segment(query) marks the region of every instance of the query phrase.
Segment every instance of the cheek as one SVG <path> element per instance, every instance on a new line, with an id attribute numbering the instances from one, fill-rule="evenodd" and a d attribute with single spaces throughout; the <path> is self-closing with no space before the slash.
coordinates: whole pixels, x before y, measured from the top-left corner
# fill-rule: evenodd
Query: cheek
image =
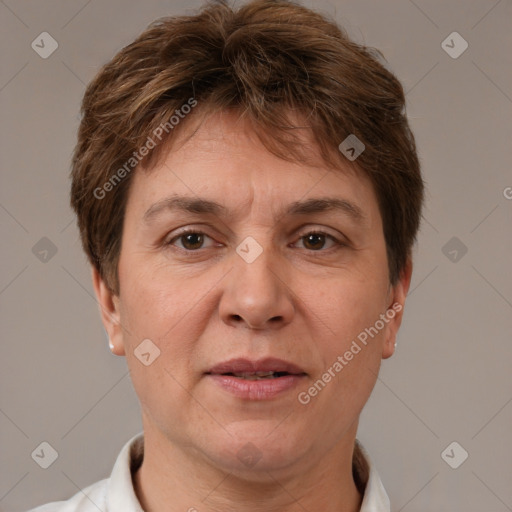
<path id="1" fill-rule="evenodd" d="M 318 339 L 317 346 L 320 353 L 324 372 L 330 370 L 336 377 L 326 376 L 334 384 L 330 389 L 342 401 L 356 408 L 367 399 L 374 385 L 380 364 L 387 323 L 382 328 L 379 318 L 386 311 L 387 281 L 376 277 L 373 281 L 367 278 L 341 281 L 334 285 L 330 283 L 329 290 L 310 298 L 310 304 L 315 306 L 315 314 L 327 328 L 322 330 L 327 334 L 322 339 Z M 381 328 L 375 330 L 376 321 Z"/>
<path id="2" fill-rule="evenodd" d="M 130 328 L 129 337 L 138 337 L 142 336 L 162 340 L 172 336 L 172 331 L 183 329 L 183 320 L 190 315 L 193 315 L 194 307 L 200 301 L 202 289 L 185 281 L 178 276 L 172 275 L 170 271 L 147 263 L 134 261 L 132 265 L 120 267 L 120 281 L 123 285 L 121 292 L 122 313 L 125 325 Z"/>
<path id="3" fill-rule="evenodd" d="M 318 342 L 317 346 L 322 362 L 321 373 L 315 375 L 310 384 L 315 389 L 309 388 L 308 392 L 318 396 L 317 410 L 344 411 L 345 418 L 356 418 L 369 398 L 376 381 L 380 366 L 383 342 L 385 338 L 386 326 L 382 329 L 373 330 L 383 311 L 381 300 L 376 300 L 375 295 L 360 293 L 347 293 L 336 302 L 330 302 L 330 334 Z M 328 418 L 334 432 L 339 428 L 339 413 L 334 413 Z"/>
<path id="4" fill-rule="evenodd" d="M 121 297 L 121 320 L 125 330 L 124 335 L 125 349 L 135 386 L 140 390 L 142 395 L 148 395 L 152 389 L 168 389 L 171 396 L 180 396 L 182 390 L 177 382 L 186 387 L 192 384 L 197 369 L 193 366 L 197 358 L 197 342 L 212 314 L 212 306 L 207 293 L 213 286 L 206 278 L 195 280 L 184 278 L 160 266 L 139 264 L 134 263 L 128 271 L 121 275 L 124 269 L 120 269 L 120 275 L 123 286 Z M 137 358 L 135 352 L 140 343 L 146 339 L 153 341 L 160 351 L 157 360 L 146 368 Z"/>
<path id="5" fill-rule="evenodd" d="M 121 321 L 126 328 L 124 334 L 125 352 L 134 388 L 139 398 L 143 411 L 157 424 L 163 429 L 178 428 L 178 415 L 169 413 L 184 407 L 184 388 L 189 389 L 194 378 L 195 342 L 200 328 L 201 314 L 198 304 L 199 294 L 187 294 L 187 288 L 170 279 L 156 279 L 152 273 L 146 271 L 124 276 L 126 285 L 122 297 L 122 308 Z M 139 347 L 142 341 L 148 339 L 155 344 L 156 350 L 151 344 L 149 351 L 157 354 L 153 361 L 147 367 L 140 358 L 141 351 Z"/>
<path id="6" fill-rule="evenodd" d="M 342 344 L 357 335 L 366 328 L 374 324 L 380 314 L 384 312 L 387 306 L 386 299 L 388 287 L 387 281 L 376 276 L 372 280 L 367 277 L 352 279 L 341 279 L 336 282 L 331 281 L 322 291 L 308 300 L 311 308 L 324 322 L 336 339 Z"/>

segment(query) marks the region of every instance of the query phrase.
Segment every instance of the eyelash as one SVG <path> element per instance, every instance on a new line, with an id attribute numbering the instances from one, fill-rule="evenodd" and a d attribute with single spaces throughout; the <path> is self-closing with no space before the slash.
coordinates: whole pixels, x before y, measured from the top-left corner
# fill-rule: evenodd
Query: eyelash
<path id="1" fill-rule="evenodd" d="M 312 234 L 318 235 L 322 235 L 326 237 L 326 239 L 330 240 L 334 243 L 333 247 L 326 249 L 321 249 L 316 251 L 310 250 L 312 252 L 327 252 L 338 249 L 342 247 L 346 247 L 347 245 L 337 238 L 333 236 L 333 235 L 322 230 L 313 230 L 308 232 L 307 232 L 299 237 L 299 240 L 304 238 Z"/>
<path id="2" fill-rule="evenodd" d="M 318 235 L 322 235 L 333 241 L 335 245 L 332 248 L 315 250 L 311 249 L 305 249 L 306 251 L 314 253 L 323 252 L 330 252 L 347 246 L 348 245 L 342 242 L 332 235 L 320 229 L 321 230 L 311 230 L 301 235 L 297 240 L 300 240 L 312 234 Z M 165 243 L 166 246 L 172 246 L 174 242 L 189 234 L 196 234 L 203 235 L 211 239 L 207 234 L 197 229 L 189 228 L 184 230 Z M 201 248 L 193 250 L 180 247 L 175 248 L 190 255 L 197 253 L 204 248 Z"/>

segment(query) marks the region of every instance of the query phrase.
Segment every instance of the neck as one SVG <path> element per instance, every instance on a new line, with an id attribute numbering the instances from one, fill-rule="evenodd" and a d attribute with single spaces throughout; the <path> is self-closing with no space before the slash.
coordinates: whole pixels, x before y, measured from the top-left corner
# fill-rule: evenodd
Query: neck
<path id="1" fill-rule="evenodd" d="M 303 512 L 307 510 L 321 510 L 327 512 L 359 512 L 362 496 L 355 483 L 352 471 L 352 461 L 354 453 L 355 431 L 352 436 L 348 433 L 328 454 L 315 461 L 302 461 L 300 470 L 293 466 L 274 472 L 266 471 L 252 478 L 238 475 L 234 472 L 223 471 L 199 455 L 178 447 L 163 436 L 145 430 L 144 443 L 144 461 L 133 477 L 135 492 L 145 512 L 223 512 L 230 509 L 239 512 L 255 512 L 263 509 L 269 512 Z"/>

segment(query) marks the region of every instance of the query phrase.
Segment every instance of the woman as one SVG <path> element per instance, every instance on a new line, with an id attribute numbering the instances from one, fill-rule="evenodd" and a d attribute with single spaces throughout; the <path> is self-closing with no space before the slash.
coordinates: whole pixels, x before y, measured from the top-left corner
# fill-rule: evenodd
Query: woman
<path id="1" fill-rule="evenodd" d="M 286 1 L 255 0 L 234 11 L 223 2 L 207 3 L 198 15 L 158 20 L 110 61 L 87 87 L 73 164 L 72 205 L 76 212 L 84 249 L 92 265 L 93 282 L 113 354 L 125 356 L 141 406 L 144 432 L 126 443 L 109 478 L 96 483 L 68 500 L 34 509 L 40 511 L 304 511 L 350 512 L 390 511 L 389 501 L 374 466 L 356 438 L 359 416 L 376 382 L 381 360 L 392 356 L 412 272 L 411 252 L 418 229 L 423 198 L 423 186 L 413 137 L 405 116 L 403 87 L 379 61 L 378 53 L 351 42 L 339 27 L 312 11 Z"/>

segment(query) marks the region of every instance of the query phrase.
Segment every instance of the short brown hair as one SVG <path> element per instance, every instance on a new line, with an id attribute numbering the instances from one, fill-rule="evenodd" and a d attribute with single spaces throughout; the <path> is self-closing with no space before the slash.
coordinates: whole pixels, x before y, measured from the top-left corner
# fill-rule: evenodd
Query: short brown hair
<path id="1" fill-rule="evenodd" d="M 390 283 L 395 284 L 409 257 L 419 227 L 424 191 L 415 144 L 405 113 L 405 96 L 400 82 L 381 62 L 381 52 L 354 43 L 336 23 L 304 7 L 289 1 L 252 0 L 235 11 L 224 2 L 207 2 L 196 16 L 165 17 L 155 21 L 135 41 L 124 48 L 103 67 L 88 86 L 83 99 L 81 124 L 72 163 L 71 203 L 77 215 L 81 239 L 88 258 L 114 293 L 119 294 L 117 267 L 120 252 L 125 205 L 132 174 L 144 152 L 143 167 L 147 168 L 163 144 L 188 122 L 170 123 L 184 105 L 200 105 L 195 111 L 237 110 L 253 124 L 261 141 L 268 150 L 284 159 L 300 161 L 303 155 L 288 115 L 290 111 L 299 112 L 305 120 L 325 162 L 333 166 L 351 162 L 337 148 L 349 135 L 355 135 L 366 147 L 357 160 L 357 165 L 371 180 L 379 203 L 387 249 Z M 152 135 L 160 129 L 163 136 L 156 144 Z"/>

